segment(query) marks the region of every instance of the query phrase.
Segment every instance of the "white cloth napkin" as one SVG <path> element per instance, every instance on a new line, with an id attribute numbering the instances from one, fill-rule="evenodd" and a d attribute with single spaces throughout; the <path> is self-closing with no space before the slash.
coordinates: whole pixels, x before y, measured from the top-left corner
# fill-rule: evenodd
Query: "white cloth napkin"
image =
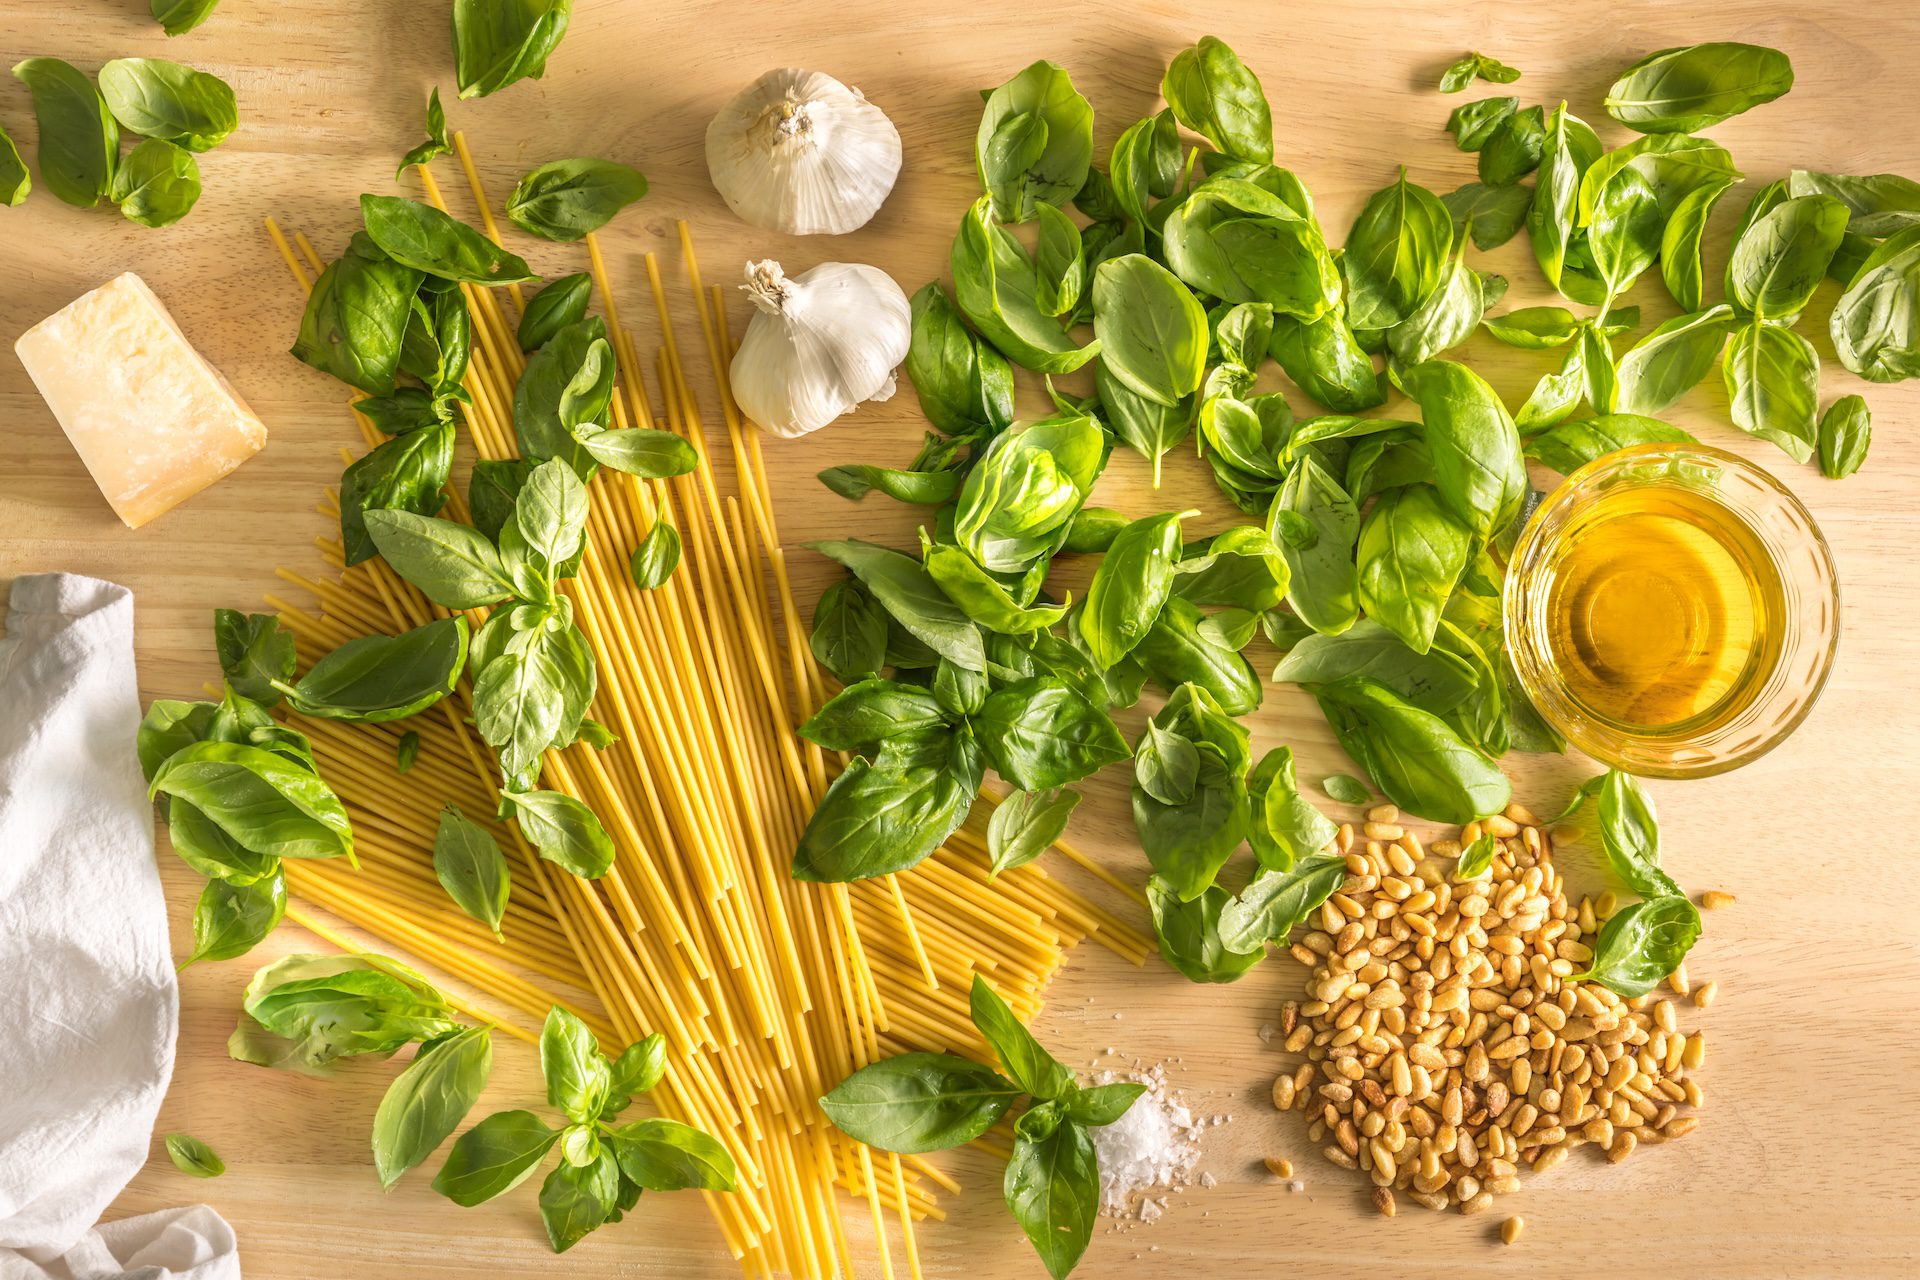
<path id="1" fill-rule="evenodd" d="M 143 1164 L 174 1060 L 179 995 L 169 952 L 165 904 L 154 858 L 152 818 L 134 747 L 140 716 L 133 655 L 133 599 L 126 587 L 80 576 L 51 574 L 20 577 L 13 585 L 0 654 L 0 1217 L 0 1280 L 239 1280 L 237 1247 L 230 1226 L 206 1205 L 165 1211 L 95 1227 L 98 1217 Z"/>

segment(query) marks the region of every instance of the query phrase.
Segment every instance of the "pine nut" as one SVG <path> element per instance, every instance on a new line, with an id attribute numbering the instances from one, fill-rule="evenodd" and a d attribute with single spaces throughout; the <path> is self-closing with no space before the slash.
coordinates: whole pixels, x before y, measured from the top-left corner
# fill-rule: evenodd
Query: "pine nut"
<path id="1" fill-rule="evenodd" d="M 1263 1163 L 1269 1172 L 1282 1179 L 1290 1179 L 1293 1174 L 1293 1168 L 1290 1161 L 1283 1158 L 1269 1156 L 1263 1159 Z"/>
<path id="2" fill-rule="evenodd" d="M 1525 1223 L 1523 1218 L 1516 1216 L 1506 1219 L 1502 1224 L 1500 1230 L 1500 1237 L 1504 1245 L 1512 1245 L 1518 1240 L 1524 1231 Z"/>
<path id="3" fill-rule="evenodd" d="M 1373 1206 L 1380 1215 L 1390 1218 L 1396 1216 L 1397 1208 L 1393 1191 L 1387 1186 L 1377 1186 L 1373 1189 L 1371 1197 Z"/>
<path id="4" fill-rule="evenodd" d="M 1699 905 L 1703 910 L 1719 910 L 1733 905 L 1737 901 L 1734 894 L 1716 890 L 1709 890 L 1700 894 Z"/>
<path id="5" fill-rule="evenodd" d="M 1715 979 L 1706 983 L 1695 990 L 1692 997 L 1694 1005 L 1698 1008 L 1704 1010 L 1710 1007 L 1717 995 L 1719 984 Z"/>

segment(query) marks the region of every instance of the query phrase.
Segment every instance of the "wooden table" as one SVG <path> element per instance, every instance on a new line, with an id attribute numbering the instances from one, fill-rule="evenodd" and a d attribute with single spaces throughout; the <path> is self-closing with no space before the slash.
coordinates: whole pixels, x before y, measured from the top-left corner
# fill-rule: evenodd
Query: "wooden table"
<path id="1" fill-rule="evenodd" d="M 1724 393 L 1713 376 L 1673 414 L 1677 422 L 1775 469 L 1812 509 L 1836 550 L 1846 598 L 1840 660 L 1821 705 L 1789 744 L 1745 770 L 1704 783 L 1655 785 L 1674 869 L 1687 886 L 1736 892 L 1738 907 L 1712 916 L 1690 969 L 1723 985 L 1711 1018 L 1707 1121 L 1699 1135 L 1613 1168 L 1586 1152 L 1501 1206 L 1531 1223 L 1516 1249 L 1493 1242 L 1498 1218 L 1372 1217 L 1354 1177 L 1323 1164 L 1265 1098 L 1280 1055 L 1257 1035 L 1301 977 L 1283 956 L 1234 987 L 1194 988 L 1156 962 L 1142 975 L 1090 946 L 1075 955 L 1038 1032 L 1080 1065 L 1111 1046 L 1170 1067 L 1200 1109 L 1234 1116 L 1207 1143 L 1214 1189 L 1187 1193 L 1156 1226 L 1095 1238 L 1084 1276 L 1609 1274 L 1714 1277 L 1912 1275 L 1920 1260 L 1911 1083 L 1919 1069 L 1920 901 L 1898 805 L 1920 794 L 1915 563 L 1920 385 L 1867 389 L 1880 432 L 1863 473 L 1837 484 L 1728 428 Z M 1153 108 L 1166 59 L 1205 30 L 1225 37 L 1264 79 L 1281 157 L 1310 184 L 1333 236 L 1400 162 L 1438 192 L 1473 176 L 1441 128 L 1454 100 L 1432 91 L 1440 68 L 1466 48 L 1484 48 L 1526 70 L 1517 92 L 1604 121 L 1597 101 L 1614 72 L 1648 50 L 1705 39 L 1750 39 L 1788 50 L 1799 75 L 1791 96 L 1714 130 L 1757 185 L 1794 167 L 1920 175 L 1920 9 L 1892 0 L 1826 5 L 1776 2 L 1331 5 L 1294 0 L 1117 6 L 1012 0 L 936 5 L 860 0 L 813 6 L 582 0 L 546 80 L 451 108 L 498 197 L 526 167 L 565 155 L 603 155 L 642 167 L 653 194 L 605 233 L 618 286 L 638 299 L 640 253 L 668 247 L 674 218 L 691 218 L 713 278 L 752 254 L 800 268 L 834 257 L 882 265 L 909 291 L 944 271 L 949 239 L 973 190 L 977 91 L 1044 55 L 1066 65 L 1096 106 L 1100 154 L 1123 126 Z M 230 0 L 201 31 L 165 41 L 137 1 L 16 0 L 0 12 L 0 47 L 95 66 L 111 56 L 159 53 L 216 71 L 237 89 L 244 125 L 203 162 L 206 197 L 185 223 L 157 232 L 59 204 L 44 189 L 0 219 L 8 248 L 0 320 L 4 341 L 116 271 L 138 269 L 271 426 L 269 449 L 225 482 L 137 534 L 115 521 L 15 360 L 0 360 L 0 577 L 55 568 L 110 577 L 136 588 L 143 695 L 192 697 L 213 674 L 208 615 L 215 605 L 256 607 L 278 564 L 308 566 L 326 522 L 313 508 L 353 436 L 337 386 L 287 357 L 299 304 L 259 225 L 267 213 L 304 227 L 331 254 L 356 223 L 356 193 L 393 190 L 393 164 L 417 139 L 428 85 L 452 89 L 445 2 Z M 457 1210 L 416 1175 L 382 1196 L 364 1145 L 385 1070 L 322 1083 L 229 1063 L 223 1048 L 252 959 L 188 971 L 176 1081 L 159 1126 L 211 1140 L 232 1170 L 216 1183 L 189 1183 L 159 1157 L 127 1188 L 116 1215 L 207 1197 L 239 1230 L 249 1275 L 284 1280 L 521 1274 L 722 1278 L 735 1273 L 697 1200 L 661 1196 L 557 1262 L 545 1250 L 529 1189 L 480 1211 Z M 701 154 L 705 123 L 726 97 L 763 70 L 793 62 L 857 83 L 902 129 L 907 166 L 892 199 L 869 227 L 840 241 L 793 241 L 744 228 L 710 190 Z M 794 541 L 850 528 L 905 538 L 910 519 L 878 502 L 851 508 L 810 479 L 832 461 L 905 459 L 922 428 L 911 393 L 772 453 L 784 530 Z M 1039 1274 L 997 1200 L 998 1169 L 974 1152 L 951 1161 L 967 1188 L 922 1235 L 929 1275 L 989 1278 Z M 1220 524 L 1231 513 L 1190 456 L 1175 455 L 1163 493 L 1150 494 L 1138 458 L 1119 454 L 1098 499 L 1137 512 L 1193 505 Z M 1308 779 L 1348 766 L 1307 697 L 1276 687 L 1254 722 L 1259 746 L 1291 742 Z M 1119 867 L 1141 866 L 1115 769 L 1094 786 L 1074 832 Z M 1589 766 L 1572 758 L 1512 759 L 1519 797 L 1555 809 Z M 1548 362 L 1476 337 L 1464 352 L 1515 404 Z M 507 1041 L 485 1103 L 523 1106 L 538 1095 L 533 1055 Z M 1509 306 L 1549 300 L 1522 240 L 1486 258 L 1514 281 Z M 1823 321 L 1837 290 L 1825 285 L 1804 325 L 1828 365 L 1822 400 L 1856 388 L 1833 361 Z M 0 117 L 29 153 L 33 131 L 25 88 L 0 80 Z M 163 854 L 176 932 L 186 928 L 195 879 Z M 1289 1195 L 1257 1165 L 1269 1153 L 1293 1158 L 1308 1188 Z M 1673 309 L 1652 275 L 1634 294 L 1653 322 Z M 535 267 L 577 270 L 575 252 L 534 244 Z M 1591 850 L 1565 855 L 1575 882 L 1597 882 Z M 289 925 L 258 956 L 313 946 Z M 806 599 L 827 576 L 802 554 Z"/>

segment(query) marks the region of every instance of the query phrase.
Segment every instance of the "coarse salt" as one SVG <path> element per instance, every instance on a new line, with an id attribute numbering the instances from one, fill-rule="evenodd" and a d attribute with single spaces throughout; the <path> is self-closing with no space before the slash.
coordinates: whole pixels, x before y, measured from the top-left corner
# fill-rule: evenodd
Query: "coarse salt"
<path id="1" fill-rule="evenodd" d="M 1222 1118 L 1196 1117 L 1167 1085 L 1164 1067 L 1156 1066 L 1143 1070 L 1101 1073 L 1099 1083 L 1133 1082 L 1145 1085 L 1146 1090 L 1117 1122 L 1091 1130 L 1097 1154 L 1101 1180 L 1101 1215 L 1111 1218 L 1131 1218 L 1144 1223 L 1156 1220 L 1166 1210 L 1166 1192 L 1180 1192 L 1192 1179 L 1201 1154 L 1200 1137 L 1204 1128 Z M 1211 1180 L 1203 1175 L 1200 1185 L 1211 1185 Z"/>

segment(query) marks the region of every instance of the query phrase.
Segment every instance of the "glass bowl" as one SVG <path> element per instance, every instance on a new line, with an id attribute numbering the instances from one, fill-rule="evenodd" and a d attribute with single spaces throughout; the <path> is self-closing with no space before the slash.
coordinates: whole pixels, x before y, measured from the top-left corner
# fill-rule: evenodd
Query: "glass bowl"
<path id="1" fill-rule="evenodd" d="M 1544 718 L 1575 746 L 1598 761 L 1640 776 L 1683 778 L 1716 775 L 1753 761 L 1782 742 L 1810 712 L 1828 677 L 1838 642 L 1840 593 L 1829 546 L 1806 508 L 1767 471 L 1729 452 L 1698 444 L 1654 444 L 1626 448 L 1587 463 L 1542 501 L 1514 546 L 1503 591 L 1504 632 L 1518 682 Z M 1594 714 L 1573 697 L 1558 673 L 1549 647 L 1548 612 L 1557 547 L 1582 516 L 1619 489 L 1636 486 L 1679 486 L 1709 497 L 1754 534 L 1771 560 L 1781 586 L 1785 632 L 1777 661 L 1749 702 L 1737 712 L 1703 726 L 1681 725 L 1670 731 L 1617 724 Z"/>

